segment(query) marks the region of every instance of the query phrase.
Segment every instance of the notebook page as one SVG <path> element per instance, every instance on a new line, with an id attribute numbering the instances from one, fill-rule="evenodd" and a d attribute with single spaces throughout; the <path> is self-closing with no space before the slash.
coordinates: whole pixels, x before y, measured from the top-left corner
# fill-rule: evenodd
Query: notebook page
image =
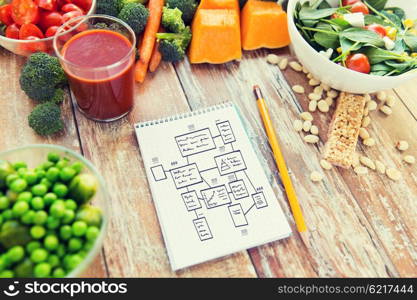
<path id="1" fill-rule="evenodd" d="M 149 182 L 156 207 L 171 265 L 174 270 L 180 269 L 286 237 L 291 233 L 290 228 L 262 167 L 254 151 L 235 107 L 229 104 L 190 116 L 147 125 L 139 124 L 135 127 Z"/>

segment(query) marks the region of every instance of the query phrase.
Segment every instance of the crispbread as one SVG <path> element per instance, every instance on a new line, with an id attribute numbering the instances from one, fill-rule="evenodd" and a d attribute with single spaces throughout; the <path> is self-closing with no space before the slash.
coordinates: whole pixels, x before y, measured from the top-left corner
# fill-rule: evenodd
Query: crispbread
<path id="1" fill-rule="evenodd" d="M 337 107 L 331 123 L 328 135 L 328 140 L 325 146 L 323 158 L 334 165 L 345 168 L 349 168 L 352 164 L 353 158 L 358 140 L 359 132 L 364 114 L 365 102 L 365 96 L 350 94 L 342 92 L 339 97 Z"/>

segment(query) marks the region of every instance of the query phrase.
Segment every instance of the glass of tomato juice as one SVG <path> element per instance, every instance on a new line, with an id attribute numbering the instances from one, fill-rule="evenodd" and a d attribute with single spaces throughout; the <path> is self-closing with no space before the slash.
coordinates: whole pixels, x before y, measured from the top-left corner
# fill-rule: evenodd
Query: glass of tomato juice
<path id="1" fill-rule="evenodd" d="M 109 16 L 99 15 L 91 15 L 74 18 L 62 25 L 57 31 L 53 43 L 56 54 L 68 77 L 72 97 L 81 112 L 87 117 L 96 121 L 111 122 L 126 116 L 133 109 L 134 99 L 134 72 L 136 41 L 135 33 L 125 22 Z"/>

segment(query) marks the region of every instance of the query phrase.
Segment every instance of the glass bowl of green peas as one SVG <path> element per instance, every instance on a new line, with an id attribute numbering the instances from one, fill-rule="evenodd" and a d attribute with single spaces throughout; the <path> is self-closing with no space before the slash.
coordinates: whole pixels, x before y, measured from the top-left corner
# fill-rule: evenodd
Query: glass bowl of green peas
<path id="1" fill-rule="evenodd" d="M 109 196 L 104 180 L 93 165 L 82 156 L 66 148 L 53 145 L 29 145 L 0 153 L 0 278 L 56 278 L 81 276 L 101 250 L 107 225 L 107 203 Z"/>

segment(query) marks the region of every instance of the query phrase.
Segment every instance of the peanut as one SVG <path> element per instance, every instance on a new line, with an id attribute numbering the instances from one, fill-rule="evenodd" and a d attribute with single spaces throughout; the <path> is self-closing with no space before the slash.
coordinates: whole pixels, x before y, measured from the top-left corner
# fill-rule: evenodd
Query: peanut
<path id="1" fill-rule="evenodd" d="M 277 55 L 273 54 L 268 54 L 267 57 L 267 59 L 266 59 L 269 64 L 277 65 L 280 61 L 279 57 Z"/>
<path id="2" fill-rule="evenodd" d="M 407 163 L 411 165 L 415 164 L 416 160 L 417 159 L 413 156 L 411 155 L 407 155 L 403 157 L 403 160 Z"/>
<path id="3" fill-rule="evenodd" d="M 307 135 L 304 137 L 304 141 L 307 143 L 314 144 L 319 142 L 319 137 L 315 135 Z"/>
<path id="4" fill-rule="evenodd" d="M 386 174 L 391 180 L 396 181 L 400 180 L 401 176 L 400 170 L 399 172 L 397 169 L 392 168 L 388 168 L 386 171 Z"/>
<path id="5" fill-rule="evenodd" d="M 333 99 L 338 97 L 338 92 L 334 90 L 331 90 L 327 92 L 327 96 L 333 98 Z"/>
<path id="6" fill-rule="evenodd" d="M 366 140 L 366 139 L 370 138 L 370 134 L 368 132 L 366 128 L 360 128 L 359 132 L 359 136 L 360 136 L 362 140 Z"/>
<path id="7" fill-rule="evenodd" d="M 331 164 L 327 161 L 325 160 L 321 160 L 320 163 L 321 167 L 326 170 L 331 170 L 333 168 Z"/>
<path id="8" fill-rule="evenodd" d="M 317 126 L 313 125 L 312 124 L 310 131 L 310 133 L 314 135 L 318 135 L 319 134 L 319 130 Z"/>
<path id="9" fill-rule="evenodd" d="M 331 90 L 330 86 L 324 83 L 321 83 L 321 87 L 324 89 L 322 90 L 329 91 Z"/>
<path id="10" fill-rule="evenodd" d="M 311 80 L 310 78 L 309 85 L 312 86 L 318 86 L 320 85 L 320 81 L 316 80 L 318 79 L 313 78 Z"/>
<path id="11" fill-rule="evenodd" d="M 314 93 L 310 93 L 308 96 L 308 97 L 311 101 L 316 100 L 314 101 L 319 101 L 321 99 L 321 95 Z"/>
<path id="12" fill-rule="evenodd" d="M 323 179 L 323 175 L 320 173 L 316 171 L 315 171 L 311 173 L 310 177 L 311 181 L 316 182 L 321 182 Z"/>
<path id="13" fill-rule="evenodd" d="M 407 141 L 401 140 L 402 141 L 398 141 L 396 146 L 399 151 L 405 151 L 409 149 L 409 145 Z"/>
<path id="14" fill-rule="evenodd" d="M 278 65 L 281 70 L 285 70 L 287 68 L 288 64 L 288 60 L 289 59 L 285 58 L 281 60 Z"/>
<path id="15" fill-rule="evenodd" d="M 329 110 L 329 106 L 325 100 L 320 100 L 317 105 L 319 110 L 324 113 L 327 113 Z"/>
<path id="16" fill-rule="evenodd" d="M 382 112 L 386 115 L 388 116 L 392 114 L 392 110 L 389 106 L 385 105 L 381 107 L 380 110 Z"/>
<path id="17" fill-rule="evenodd" d="M 382 102 L 385 102 L 387 98 L 387 96 L 386 92 L 382 91 L 381 91 L 377 93 L 377 99 Z"/>
<path id="18" fill-rule="evenodd" d="M 371 147 L 375 146 L 376 142 L 373 138 L 367 138 L 369 139 L 365 139 L 363 142 L 364 145 L 370 147 Z"/>
<path id="19" fill-rule="evenodd" d="M 311 113 L 307 112 L 304 112 L 300 114 L 301 119 L 305 121 L 313 121 L 313 115 L 312 117 Z"/>
<path id="20" fill-rule="evenodd" d="M 328 105 L 329 107 L 333 105 L 334 104 L 334 100 L 332 98 L 328 97 L 324 100 Z"/>
<path id="21" fill-rule="evenodd" d="M 375 111 L 377 108 L 377 102 L 373 101 L 369 101 L 371 102 L 367 102 L 366 109 L 367 107 L 368 111 Z"/>
<path id="22" fill-rule="evenodd" d="M 364 128 L 369 126 L 371 122 L 371 118 L 369 116 L 365 116 L 362 121 L 362 127 Z"/>
<path id="23" fill-rule="evenodd" d="M 304 121 L 303 125 L 303 129 L 305 132 L 309 132 L 312 126 L 312 122 L 310 121 Z"/>
<path id="24" fill-rule="evenodd" d="M 376 168 L 377 172 L 381 174 L 385 174 L 386 172 L 386 168 L 384 164 L 378 160 L 376 160 L 375 163 Z"/>
<path id="25" fill-rule="evenodd" d="M 396 99 L 391 95 L 389 95 L 386 100 L 385 105 L 389 106 L 390 108 L 394 107 L 395 103 L 396 103 Z"/>
<path id="26" fill-rule="evenodd" d="M 373 170 L 376 170 L 376 167 L 374 162 L 370 159 L 366 157 L 362 156 L 361 155 L 360 160 L 361 164 Z"/>
<path id="27" fill-rule="evenodd" d="M 323 88 L 320 84 L 320 86 L 316 86 L 314 89 L 314 93 L 321 96 L 323 92 Z"/>
<path id="28" fill-rule="evenodd" d="M 360 166 L 360 162 L 359 155 L 356 153 L 355 152 L 352 158 L 352 167 L 355 168 L 359 166 Z"/>
<path id="29" fill-rule="evenodd" d="M 292 88 L 292 90 L 296 93 L 300 94 L 304 94 L 305 92 L 305 90 L 303 86 L 299 85 L 294 85 Z"/>
<path id="30" fill-rule="evenodd" d="M 303 127 L 303 122 L 300 120 L 296 120 L 293 122 L 293 126 L 295 130 L 295 131 L 300 132 L 302 131 Z"/>
<path id="31" fill-rule="evenodd" d="M 295 71 L 298 72 L 302 72 L 303 68 L 301 64 L 295 61 L 293 61 L 289 63 L 290 67 Z"/>
<path id="32" fill-rule="evenodd" d="M 358 166 L 354 168 L 354 172 L 358 175 L 364 175 L 368 174 L 368 169 L 366 167 L 360 166 Z"/>
<path id="33" fill-rule="evenodd" d="M 313 100 L 309 102 L 309 104 L 308 108 L 310 112 L 314 112 L 316 111 L 318 102 L 315 100 Z"/>

